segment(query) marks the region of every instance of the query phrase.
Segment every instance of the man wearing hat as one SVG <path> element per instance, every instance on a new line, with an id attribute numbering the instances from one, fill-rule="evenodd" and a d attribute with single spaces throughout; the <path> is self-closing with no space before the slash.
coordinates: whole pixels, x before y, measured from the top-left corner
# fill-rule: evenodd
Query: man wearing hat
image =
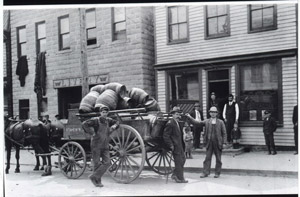
<path id="1" fill-rule="evenodd" d="M 187 183 L 188 181 L 184 179 L 183 171 L 184 169 L 184 165 L 186 160 L 185 155 L 185 146 L 183 138 L 183 129 L 179 124 L 179 120 L 181 112 L 179 107 L 174 107 L 170 113 L 172 114 L 172 117 L 167 123 L 164 130 L 163 137 L 165 143 L 172 151 L 173 156 L 175 165 L 175 168 L 173 173 L 171 177 L 174 180 L 178 183 Z"/>
<path id="2" fill-rule="evenodd" d="M 209 177 L 207 176 L 210 174 L 212 155 L 214 152 L 216 159 L 215 174 L 214 178 L 218 178 L 220 176 L 222 163 L 221 160 L 221 156 L 224 143 L 225 144 L 227 144 L 226 130 L 225 125 L 223 121 L 217 118 L 218 111 L 216 107 L 215 106 L 211 107 L 209 111 L 210 115 L 210 118 L 203 121 L 198 121 L 193 118 L 188 114 L 186 114 L 187 118 L 191 121 L 192 124 L 197 125 L 205 125 L 205 130 L 203 138 L 206 149 L 206 157 L 203 163 L 203 172 L 200 177 L 201 178 Z"/>
<path id="3" fill-rule="evenodd" d="M 192 129 L 193 129 L 193 133 L 194 143 L 193 145 L 195 149 L 198 148 L 200 148 L 200 141 L 201 133 L 203 130 L 203 126 L 200 126 L 194 125 Z M 204 121 L 203 114 L 202 110 L 200 110 L 200 105 L 199 103 L 195 103 L 194 108 L 195 109 L 191 112 L 190 113 L 191 116 L 198 121 L 203 121 L 203 119 Z"/>
<path id="4" fill-rule="evenodd" d="M 274 136 L 274 134 L 272 134 L 276 131 L 277 125 L 277 124 L 274 118 L 272 117 L 271 116 L 271 112 L 267 110 L 264 111 L 265 118 L 264 116 L 263 127 L 263 131 L 265 139 L 265 140 L 267 147 L 269 156 L 270 155 L 276 155 L 277 153 L 275 149 Z"/>
<path id="5" fill-rule="evenodd" d="M 93 184 L 97 187 L 103 187 L 101 180 L 101 178 L 108 168 L 110 164 L 109 145 L 109 135 L 115 130 L 119 127 L 119 122 L 108 117 L 107 116 L 109 112 L 109 108 L 105 106 L 100 108 L 100 117 L 94 117 L 83 122 L 82 127 L 84 131 L 92 135 L 91 140 L 91 148 L 93 164 L 94 164 L 93 173 L 89 177 Z M 100 162 L 100 158 L 103 160 Z"/>

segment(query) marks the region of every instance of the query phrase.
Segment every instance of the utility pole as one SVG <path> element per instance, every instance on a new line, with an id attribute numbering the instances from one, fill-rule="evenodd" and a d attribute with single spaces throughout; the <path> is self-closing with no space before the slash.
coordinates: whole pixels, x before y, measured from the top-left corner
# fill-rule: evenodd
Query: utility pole
<path id="1" fill-rule="evenodd" d="M 81 44 L 80 51 L 80 63 L 82 75 L 82 98 L 89 92 L 89 88 L 88 77 L 89 77 L 88 72 L 87 60 L 87 56 L 86 51 L 87 53 L 87 47 L 86 26 L 86 16 L 85 9 L 83 8 L 77 8 L 79 9 L 80 23 L 80 46 Z"/>

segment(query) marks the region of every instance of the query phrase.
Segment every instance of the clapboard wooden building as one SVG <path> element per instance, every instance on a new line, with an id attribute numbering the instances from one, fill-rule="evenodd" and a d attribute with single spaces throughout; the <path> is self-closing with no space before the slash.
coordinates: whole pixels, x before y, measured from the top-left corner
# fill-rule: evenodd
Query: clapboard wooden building
<path id="1" fill-rule="evenodd" d="M 293 106 L 297 104 L 298 92 L 297 76 L 298 71 L 297 54 L 298 49 L 297 40 L 297 5 L 292 3 L 270 4 L 243 4 L 215 5 L 211 4 L 207 5 L 183 5 L 161 6 L 155 7 L 155 45 L 156 59 L 155 63 L 158 101 L 163 111 L 169 111 L 173 105 L 179 105 L 185 113 L 191 111 L 195 102 L 200 102 L 206 118 L 211 91 L 215 93 L 220 102 L 224 101 L 229 93 L 233 94 L 240 107 L 240 114 L 239 123 L 242 133 L 241 143 L 249 145 L 265 145 L 262 129 L 263 110 L 271 110 L 278 124 L 278 128 L 275 134 L 275 143 L 279 146 L 294 146 L 294 139 L 292 117 Z"/>

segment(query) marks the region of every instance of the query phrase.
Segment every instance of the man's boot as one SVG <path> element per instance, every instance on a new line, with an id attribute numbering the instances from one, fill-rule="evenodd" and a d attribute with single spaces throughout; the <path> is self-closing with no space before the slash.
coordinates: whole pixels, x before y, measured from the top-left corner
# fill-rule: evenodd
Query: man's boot
<path id="1" fill-rule="evenodd" d="M 45 171 L 42 175 L 43 176 L 47 176 L 52 175 L 51 167 L 52 168 L 51 166 L 46 166 Z"/>

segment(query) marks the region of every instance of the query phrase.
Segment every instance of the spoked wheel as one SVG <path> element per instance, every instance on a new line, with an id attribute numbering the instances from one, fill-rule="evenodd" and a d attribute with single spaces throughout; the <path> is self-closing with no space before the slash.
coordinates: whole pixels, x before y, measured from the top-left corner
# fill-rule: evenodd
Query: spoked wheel
<path id="1" fill-rule="evenodd" d="M 151 151 L 147 152 L 146 157 L 146 161 L 149 167 L 155 172 L 161 175 L 167 175 L 172 173 L 174 169 L 175 165 L 172 153 L 171 151 L 166 149 L 162 147 L 155 147 L 155 145 L 147 144 L 148 146 L 152 146 L 152 147 Z"/>
<path id="2" fill-rule="evenodd" d="M 61 148 L 59 152 L 58 161 L 59 168 L 63 175 L 70 179 L 76 179 L 80 177 L 84 172 L 86 168 L 86 154 L 84 150 L 80 144 L 76 142 L 66 142 Z"/>
<path id="3" fill-rule="evenodd" d="M 140 174 L 144 166 L 145 160 L 145 149 L 143 140 L 137 130 L 130 126 L 122 124 L 121 123 L 119 129 L 114 132 L 111 136 L 110 144 L 110 148 L 111 164 L 107 171 L 111 176 L 114 180 L 120 183 L 129 183 L 135 180 Z"/>

